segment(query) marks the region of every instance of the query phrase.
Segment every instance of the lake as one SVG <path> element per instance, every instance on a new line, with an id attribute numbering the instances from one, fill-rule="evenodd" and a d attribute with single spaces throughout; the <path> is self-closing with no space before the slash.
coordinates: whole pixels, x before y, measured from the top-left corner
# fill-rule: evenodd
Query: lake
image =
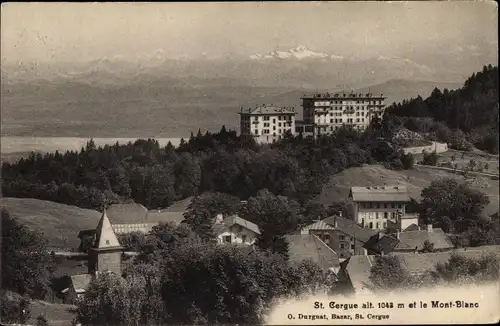
<path id="1" fill-rule="evenodd" d="M 1 146 L 0 151 L 2 155 L 14 154 L 17 153 L 25 153 L 33 151 L 48 152 L 53 152 L 57 151 L 64 152 L 68 150 L 79 150 L 88 142 L 90 138 L 76 137 L 27 137 L 7 136 L 5 137 L 1 137 Z M 121 144 L 125 144 L 129 142 L 133 142 L 139 138 L 93 138 L 97 146 L 102 146 L 107 144 L 112 145 L 118 141 Z M 179 145 L 181 138 L 154 138 L 159 142 L 160 146 L 165 146 L 170 141 L 175 146 Z M 185 137 L 187 140 L 189 137 Z"/>

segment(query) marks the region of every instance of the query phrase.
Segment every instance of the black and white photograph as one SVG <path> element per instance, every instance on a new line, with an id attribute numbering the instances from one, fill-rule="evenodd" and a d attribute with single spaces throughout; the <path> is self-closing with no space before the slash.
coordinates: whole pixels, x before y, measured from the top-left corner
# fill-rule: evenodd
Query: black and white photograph
<path id="1" fill-rule="evenodd" d="M 498 72 L 498 4 L 494 1 L 454 1 L 101 2 L 9 2 L 1 4 L 1 276 L 0 325 L 66 326 L 105 325 L 336 325 L 492 323 L 500 321 L 499 117 Z"/>

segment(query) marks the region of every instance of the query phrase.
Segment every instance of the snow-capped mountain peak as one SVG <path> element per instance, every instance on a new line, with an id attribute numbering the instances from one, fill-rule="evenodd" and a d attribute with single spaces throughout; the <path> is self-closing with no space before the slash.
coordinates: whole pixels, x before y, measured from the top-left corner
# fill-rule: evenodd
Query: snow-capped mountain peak
<path id="1" fill-rule="evenodd" d="M 315 52 L 303 45 L 300 45 L 287 51 L 283 51 L 277 50 L 271 52 L 267 54 L 255 54 L 250 56 L 250 59 L 254 60 L 275 59 L 282 59 L 280 60 L 289 59 L 295 59 L 299 60 L 306 59 L 323 59 L 340 60 L 344 57 L 336 55 L 332 55 L 325 53 L 319 52 Z"/>

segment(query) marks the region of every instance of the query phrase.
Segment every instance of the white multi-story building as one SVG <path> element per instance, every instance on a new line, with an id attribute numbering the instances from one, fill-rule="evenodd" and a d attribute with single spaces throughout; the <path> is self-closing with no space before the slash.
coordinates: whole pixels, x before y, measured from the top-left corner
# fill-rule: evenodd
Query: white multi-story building
<path id="1" fill-rule="evenodd" d="M 349 198 L 355 203 L 355 221 L 364 227 L 377 230 L 384 230 L 388 225 L 388 221 L 397 222 L 399 217 L 406 215 L 406 205 L 411 202 L 406 186 L 378 186 L 356 187 L 351 187 Z"/>
<path id="2" fill-rule="evenodd" d="M 382 94 L 379 96 L 372 96 L 372 94 L 356 94 L 354 93 L 346 94 L 317 93 L 312 95 L 305 95 L 302 97 L 303 117 L 303 121 L 297 123 L 296 132 L 322 134 L 328 134 L 333 132 L 344 125 L 351 126 L 359 130 L 363 130 L 368 126 L 374 117 L 382 118 L 385 108 L 385 98 Z"/>
<path id="3" fill-rule="evenodd" d="M 242 107 L 239 113 L 240 117 L 240 133 L 243 135 L 252 135 L 258 143 L 269 143 L 281 139 L 286 132 L 288 131 L 293 134 L 295 133 L 295 116 L 297 113 L 294 108 L 271 106 L 258 106 L 255 108 L 243 109 Z"/>

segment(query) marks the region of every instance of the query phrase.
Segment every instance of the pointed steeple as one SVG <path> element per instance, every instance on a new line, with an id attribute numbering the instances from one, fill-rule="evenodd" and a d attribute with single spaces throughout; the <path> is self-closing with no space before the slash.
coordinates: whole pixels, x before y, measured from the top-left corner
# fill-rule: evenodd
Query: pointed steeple
<path id="1" fill-rule="evenodd" d="M 97 226 L 95 235 L 96 233 L 95 241 L 93 247 L 99 249 L 121 247 L 121 246 L 118 240 L 106 213 L 106 209 L 104 208 L 102 216 Z"/>

